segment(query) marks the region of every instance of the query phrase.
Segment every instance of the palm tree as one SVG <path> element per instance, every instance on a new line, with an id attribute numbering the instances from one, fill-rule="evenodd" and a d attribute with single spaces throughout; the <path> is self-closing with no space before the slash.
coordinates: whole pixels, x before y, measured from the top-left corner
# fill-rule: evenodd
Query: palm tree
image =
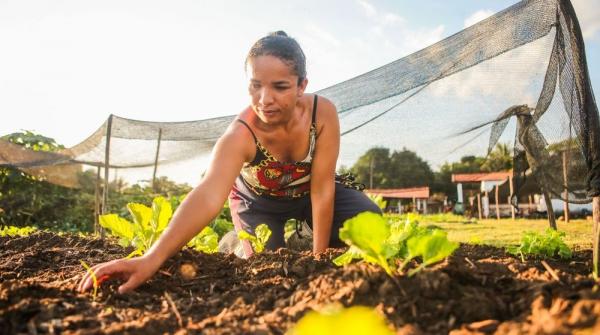
<path id="1" fill-rule="evenodd" d="M 495 147 L 489 154 L 486 159 L 485 163 L 481 167 L 483 171 L 493 172 L 498 171 L 502 171 L 511 170 L 513 161 L 512 149 L 508 143 L 498 143 Z"/>

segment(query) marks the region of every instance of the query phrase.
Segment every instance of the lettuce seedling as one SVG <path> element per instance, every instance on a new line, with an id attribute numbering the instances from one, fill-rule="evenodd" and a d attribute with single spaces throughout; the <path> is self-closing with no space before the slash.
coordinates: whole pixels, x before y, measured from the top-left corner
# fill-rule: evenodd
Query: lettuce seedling
<path id="1" fill-rule="evenodd" d="M 394 333 L 388 327 L 384 318 L 372 309 L 364 306 L 355 306 L 345 309 L 334 306 L 330 306 L 320 312 L 312 311 L 308 313 L 289 331 L 288 335 L 336 334 L 353 335 L 371 334 L 376 335 L 390 335 Z"/>
<path id="2" fill-rule="evenodd" d="M 515 247 L 508 247 L 507 251 L 515 255 L 519 255 L 524 263 L 525 261 L 525 255 L 537 256 L 554 257 L 557 255 L 564 259 L 568 259 L 572 257 L 572 251 L 563 240 L 566 234 L 549 228 L 547 228 L 543 234 L 532 231 L 525 232 L 521 238 L 521 241 L 519 245 Z"/>
<path id="3" fill-rule="evenodd" d="M 260 253 L 264 251 L 267 242 L 272 233 L 266 224 L 261 224 L 256 227 L 255 232 L 256 236 L 253 235 L 243 230 L 238 232 L 238 238 L 242 240 L 248 240 L 252 245 L 253 249 L 256 253 Z"/>
<path id="4" fill-rule="evenodd" d="M 404 222 L 396 222 L 391 224 L 380 215 L 369 212 L 364 212 L 346 221 L 340 231 L 340 239 L 351 247 L 344 253 L 332 261 L 339 266 L 348 264 L 355 259 L 361 259 L 370 263 L 379 265 L 391 276 L 396 268 L 397 260 L 404 259 L 402 269 L 411 260 L 417 257 L 421 257 L 422 263 L 411 275 L 419 271 L 423 268 L 447 257 L 458 247 L 457 243 L 448 242 L 446 233 L 441 230 L 419 227 L 417 221 L 409 218 Z"/>
<path id="5" fill-rule="evenodd" d="M 190 247 L 198 251 L 209 254 L 218 252 L 218 246 L 219 236 L 212 228 L 207 226 L 187 244 L 189 248 Z"/>
<path id="6" fill-rule="evenodd" d="M 390 236 L 390 227 L 386 220 L 380 215 L 370 212 L 364 212 L 344 222 L 343 226 L 339 232 L 340 239 L 351 247 L 348 251 L 334 260 L 335 265 L 344 265 L 350 263 L 353 259 L 360 258 L 370 263 L 379 265 L 390 275 L 392 275 L 392 268 L 388 262 L 398 251 L 393 245 L 387 243 Z"/>
<path id="7" fill-rule="evenodd" d="M 32 226 L 21 227 L 11 226 L 6 226 L 2 228 L 0 228 L 0 237 L 6 237 L 4 236 L 14 237 L 21 236 L 19 237 L 27 236 L 36 231 L 37 231 L 37 228 Z"/>
<path id="8" fill-rule="evenodd" d="M 93 301 L 95 301 L 97 296 L 97 290 L 99 286 L 99 283 L 94 271 L 92 270 L 90 266 L 86 264 L 83 260 L 80 260 L 81 265 L 83 266 L 90 275 L 92 279 L 93 283 L 93 291 L 92 295 Z"/>
<path id="9" fill-rule="evenodd" d="M 124 247 L 132 245 L 135 249 L 128 257 L 137 255 L 141 255 L 146 252 L 159 237 L 167 226 L 173 213 L 171 203 L 163 197 L 156 197 L 153 201 L 151 208 L 139 203 L 131 203 L 127 204 L 127 208 L 133 219 L 133 223 L 114 214 L 100 215 L 100 225 L 110 231 L 113 235 L 119 238 L 119 244 Z"/>
<path id="10" fill-rule="evenodd" d="M 410 271 L 407 275 L 412 276 L 427 266 L 433 264 L 442 260 L 449 256 L 458 248 L 459 244 L 455 242 L 450 242 L 447 238 L 447 233 L 441 230 L 437 229 L 426 235 L 418 235 L 410 238 L 407 242 L 408 255 L 404 260 L 401 267 L 401 270 L 413 259 L 420 256 L 423 262 L 416 268 Z"/>
<path id="11" fill-rule="evenodd" d="M 382 195 L 379 195 L 367 194 L 371 201 L 375 203 L 382 211 L 386 209 L 387 205 L 387 201 L 384 200 Z"/>

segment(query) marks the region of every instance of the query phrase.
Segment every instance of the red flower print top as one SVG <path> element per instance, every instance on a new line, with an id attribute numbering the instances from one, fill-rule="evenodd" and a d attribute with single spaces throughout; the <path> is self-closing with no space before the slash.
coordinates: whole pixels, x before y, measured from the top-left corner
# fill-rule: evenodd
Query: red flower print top
<path id="1" fill-rule="evenodd" d="M 315 148 L 316 140 L 316 120 L 317 96 L 315 95 L 312 114 L 312 119 L 309 134 L 309 151 L 306 157 L 302 161 L 296 162 L 281 162 L 275 159 L 258 140 L 256 136 L 247 123 L 240 119 L 236 119 L 246 126 L 250 131 L 254 138 L 256 145 L 256 154 L 253 161 L 244 164 L 241 170 L 241 178 L 246 186 L 258 195 L 264 195 L 277 198 L 295 198 L 304 196 L 309 194 L 310 190 L 310 180 L 311 166 Z"/>

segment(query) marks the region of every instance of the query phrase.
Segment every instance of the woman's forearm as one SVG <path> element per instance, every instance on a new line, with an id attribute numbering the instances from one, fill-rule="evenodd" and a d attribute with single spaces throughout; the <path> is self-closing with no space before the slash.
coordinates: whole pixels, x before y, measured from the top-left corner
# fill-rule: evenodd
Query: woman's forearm
<path id="1" fill-rule="evenodd" d="M 206 187 L 198 187 L 191 191 L 176 211 L 168 226 L 161 235 L 158 241 L 150 248 L 145 257 L 153 259 L 153 262 L 161 264 L 170 257 L 176 253 L 196 235 L 209 224 L 212 219 L 217 216 L 223 205 L 219 199 L 215 199 L 205 191 Z"/>
<path id="2" fill-rule="evenodd" d="M 331 230 L 333 218 L 334 187 L 329 188 L 318 190 L 320 191 L 311 193 L 312 212 L 313 224 L 313 253 L 317 254 L 323 252 L 328 247 L 331 234 Z"/>

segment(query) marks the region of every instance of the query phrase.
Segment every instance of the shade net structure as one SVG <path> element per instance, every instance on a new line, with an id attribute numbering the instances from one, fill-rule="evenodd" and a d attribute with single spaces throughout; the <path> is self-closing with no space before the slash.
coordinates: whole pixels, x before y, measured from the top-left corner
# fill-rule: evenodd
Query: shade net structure
<path id="1" fill-rule="evenodd" d="M 342 138 L 339 164 L 349 166 L 370 147 L 381 146 L 395 149 L 404 148 L 414 151 L 435 167 L 467 155 L 486 155 L 498 143 L 510 143 L 514 150 L 514 179 L 517 193 L 526 180 L 533 180 L 555 197 L 568 197 L 569 202 L 590 202 L 592 196 L 600 195 L 600 129 L 598 114 L 588 73 L 582 35 L 571 3 L 566 0 L 532 0 L 520 2 L 431 46 L 366 73 L 317 92 L 333 101 L 338 109 L 342 132 Z M 133 168 L 176 162 L 207 154 L 235 116 L 231 116 L 197 121 L 168 123 L 138 121 L 111 116 L 96 132 L 83 142 L 58 154 L 55 161 L 23 155 L 13 157 L 0 143 L 1 164 L 29 168 L 37 166 L 65 166 L 65 162 L 115 168 Z"/>

